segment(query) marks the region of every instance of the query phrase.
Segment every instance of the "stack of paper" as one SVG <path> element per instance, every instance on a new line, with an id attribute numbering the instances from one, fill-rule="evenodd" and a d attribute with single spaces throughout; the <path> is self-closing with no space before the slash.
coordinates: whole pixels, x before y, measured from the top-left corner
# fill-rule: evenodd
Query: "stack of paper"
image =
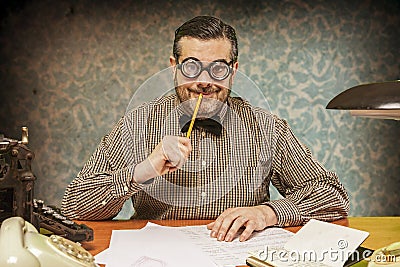
<path id="1" fill-rule="evenodd" d="M 172 266 L 170 267 L 190 266 L 209 267 L 222 266 L 227 267 L 232 266 L 245 265 L 249 252 L 257 250 L 267 245 L 278 247 L 282 247 L 289 239 L 294 234 L 286 230 L 279 228 L 270 228 L 254 234 L 251 239 L 245 242 L 239 242 L 238 238 L 231 242 L 222 242 L 210 237 L 210 231 L 204 226 L 169 227 L 148 223 L 144 228 L 137 230 L 113 230 L 109 248 L 95 257 L 97 263 L 106 264 L 107 267 L 141 267 L 146 266 L 157 267 Z"/>
<path id="2" fill-rule="evenodd" d="M 210 232 L 204 226 L 169 227 L 148 223 L 144 228 L 137 230 L 113 230 L 109 248 L 95 257 L 97 263 L 106 264 L 107 267 L 171 267 L 190 266 L 213 267 L 217 266 L 226 267 L 246 265 L 246 260 L 250 255 L 274 266 L 343 266 L 348 257 L 367 237 L 369 233 L 338 225 L 314 220 L 310 220 L 296 235 L 282 228 L 268 228 L 262 231 L 253 233 L 252 237 L 244 242 L 239 242 L 238 238 L 231 242 L 221 242 L 209 236 Z"/>

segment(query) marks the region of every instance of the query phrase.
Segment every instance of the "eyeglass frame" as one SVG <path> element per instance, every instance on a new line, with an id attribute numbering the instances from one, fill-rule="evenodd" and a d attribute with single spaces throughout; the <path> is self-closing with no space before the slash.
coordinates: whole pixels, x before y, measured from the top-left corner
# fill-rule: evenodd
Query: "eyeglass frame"
<path id="1" fill-rule="evenodd" d="M 232 74 L 233 70 L 233 66 L 234 60 L 232 60 L 228 62 L 224 59 L 220 59 L 210 62 L 207 67 L 203 67 L 202 61 L 194 57 L 188 57 L 183 60 L 181 64 L 177 58 L 176 57 L 177 66 L 176 64 L 177 67 L 181 72 L 183 76 L 190 79 L 194 79 L 200 76 L 201 73 L 205 70 L 206 70 L 210 77 L 215 80 L 218 81 L 222 81 L 228 78 L 230 74 Z M 194 60 L 192 61 L 195 62 L 200 65 L 200 70 L 196 76 L 189 76 L 183 72 L 182 68 L 183 64 L 184 64 L 190 60 Z M 219 78 L 212 74 L 211 69 L 217 63 L 222 63 L 226 64 L 227 67 L 228 65 L 228 73 L 223 78 Z"/>

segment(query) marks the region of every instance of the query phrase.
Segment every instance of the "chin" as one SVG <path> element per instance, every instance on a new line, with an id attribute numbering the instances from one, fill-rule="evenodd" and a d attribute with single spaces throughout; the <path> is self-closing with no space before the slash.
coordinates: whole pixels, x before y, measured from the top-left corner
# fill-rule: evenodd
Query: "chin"
<path id="1" fill-rule="evenodd" d="M 213 98 L 207 98 L 203 99 L 198 112 L 198 117 L 201 118 L 209 118 L 219 113 L 224 104 L 225 103 L 220 101 L 220 100 Z"/>

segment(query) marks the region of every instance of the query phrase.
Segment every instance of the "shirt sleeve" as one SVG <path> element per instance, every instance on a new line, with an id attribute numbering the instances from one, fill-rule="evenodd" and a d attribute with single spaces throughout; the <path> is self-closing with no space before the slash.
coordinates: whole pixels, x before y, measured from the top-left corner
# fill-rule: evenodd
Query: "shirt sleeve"
<path id="1" fill-rule="evenodd" d="M 132 181 L 135 165 L 127 156 L 126 146 L 121 135 L 123 123 L 122 118 L 114 127 L 110 133 L 102 138 L 100 143 L 95 151 L 74 180 L 67 186 L 62 202 L 61 208 L 63 213 L 72 219 L 89 220 L 97 220 L 110 219 L 118 214 L 126 200 L 130 198 L 135 192 L 142 189 L 142 185 L 136 183 Z"/>
<path id="2" fill-rule="evenodd" d="M 316 160 L 312 156 L 310 150 L 301 143 L 295 136 L 286 121 L 278 119 L 276 125 L 275 129 L 278 135 L 273 160 L 272 173 L 271 182 L 284 197 L 283 199 L 273 200 L 266 203 L 276 212 L 278 221 L 277 226 L 288 226 L 301 225 L 312 219 L 316 219 L 326 221 L 331 221 L 343 218 L 348 216 L 349 206 L 349 199 L 346 190 L 335 173 L 327 170 Z"/>

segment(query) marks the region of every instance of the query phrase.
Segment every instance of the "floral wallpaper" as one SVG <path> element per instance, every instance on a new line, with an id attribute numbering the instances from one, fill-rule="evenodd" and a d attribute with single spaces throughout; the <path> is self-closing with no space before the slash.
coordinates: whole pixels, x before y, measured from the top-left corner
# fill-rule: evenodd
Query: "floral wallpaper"
<path id="1" fill-rule="evenodd" d="M 350 194 L 351 204 L 350 216 L 369 216 L 400 215 L 400 121 L 352 117 L 348 112 L 324 109 L 328 102 L 339 93 L 350 87 L 365 83 L 400 79 L 400 2 L 387 0 L 375 1 L 317 1 L 295 0 L 277 1 L 227 0 L 221 1 L 88 1 L 61 0 L 25 1 L 4 2 L 1 10 L 0 41 L 0 132 L 15 139 L 19 139 L 21 126 L 29 127 L 30 145 L 35 154 L 33 169 L 37 177 L 35 195 L 50 204 L 59 205 L 66 186 L 74 177 L 94 150 L 103 135 L 107 134 L 117 119 L 123 115 L 135 90 L 151 76 L 169 66 L 174 30 L 187 20 L 197 15 L 215 15 L 236 28 L 239 42 L 239 67 L 260 89 L 267 100 L 272 112 L 286 119 L 296 134 L 313 152 L 314 156 L 329 169 L 337 173 Z"/>

